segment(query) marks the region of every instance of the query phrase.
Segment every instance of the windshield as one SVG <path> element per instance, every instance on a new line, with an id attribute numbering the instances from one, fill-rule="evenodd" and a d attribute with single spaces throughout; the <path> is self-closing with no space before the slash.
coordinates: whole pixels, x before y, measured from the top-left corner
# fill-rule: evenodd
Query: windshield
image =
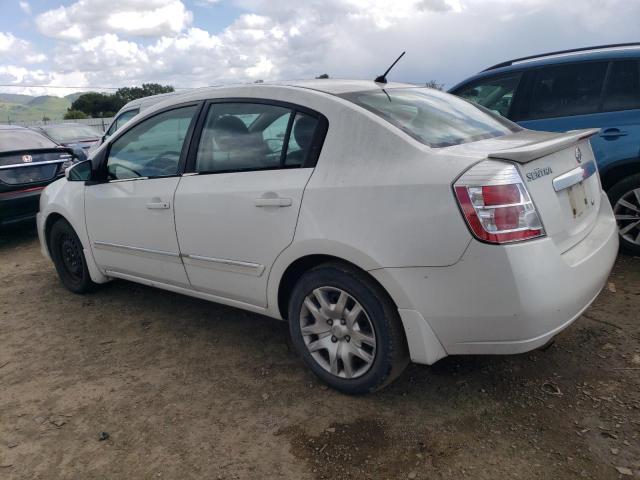
<path id="1" fill-rule="evenodd" d="M 26 129 L 0 129 L 0 152 L 19 150 L 24 150 L 48 148 L 52 148 L 57 147 L 57 145 L 40 133 Z"/>
<path id="2" fill-rule="evenodd" d="M 420 142 L 432 147 L 445 147 L 505 135 L 522 129 L 517 125 L 467 101 L 433 89 L 424 87 L 396 88 L 347 93 L 340 96 L 370 111 L 386 120 Z"/>
<path id="3" fill-rule="evenodd" d="M 100 137 L 100 133 L 93 127 L 86 125 L 59 125 L 55 126 L 50 126 L 42 127 L 45 133 L 59 143 L 66 143 L 85 140 L 94 140 Z"/>

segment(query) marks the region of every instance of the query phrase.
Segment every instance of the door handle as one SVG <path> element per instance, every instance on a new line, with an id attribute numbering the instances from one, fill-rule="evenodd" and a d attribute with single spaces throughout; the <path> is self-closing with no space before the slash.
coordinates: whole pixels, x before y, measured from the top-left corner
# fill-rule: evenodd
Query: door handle
<path id="1" fill-rule="evenodd" d="M 601 137 L 611 139 L 623 136 L 626 136 L 628 133 L 617 128 L 610 128 L 603 130 L 601 134 L 600 135 Z"/>
<path id="2" fill-rule="evenodd" d="M 291 198 L 279 197 L 274 198 L 258 198 L 254 200 L 255 207 L 288 207 L 292 205 L 293 201 Z"/>
<path id="3" fill-rule="evenodd" d="M 146 204 L 146 208 L 149 209 L 170 209 L 170 203 L 168 202 L 152 202 Z"/>

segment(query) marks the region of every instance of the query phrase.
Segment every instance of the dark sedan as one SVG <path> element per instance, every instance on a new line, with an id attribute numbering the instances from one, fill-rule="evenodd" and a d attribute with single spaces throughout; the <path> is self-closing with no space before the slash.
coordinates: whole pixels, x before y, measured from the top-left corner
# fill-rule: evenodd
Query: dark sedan
<path id="1" fill-rule="evenodd" d="M 95 128 L 87 125 L 76 123 L 63 123 L 59 124 L 31 127 L 35 130 L 43 134 L 55 142 L 59 144 L 73 149 L 80 160 L 85 160 L 89 149 L 95 142 L 101 139 L 102 133 Z"/>
<path id="2" fill-rule="evenodd" d="M 41 191 L 50 183 L 64 175 L 64 170 L 77 159 L 70 148 L 62 147 L 43 135 L 30 129 L 11 125 L 0 125 L 0 227 L 34 219 L 39 209 L 39 199 Z"/>

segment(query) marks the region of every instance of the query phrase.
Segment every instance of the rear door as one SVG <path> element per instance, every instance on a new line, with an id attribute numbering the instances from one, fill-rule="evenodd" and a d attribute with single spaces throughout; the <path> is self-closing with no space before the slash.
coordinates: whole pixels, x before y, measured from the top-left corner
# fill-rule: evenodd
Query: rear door
<path id="1" fill-rule="evenodd" d="M 535 130 L 561 132 L 575 129 L 590 128 L 600 128 L 601 132 L 590 140 L 599 166 L 604 171 L 608 165 L 621 160 L 638 158 L 640 148 L 638 140 L 640 134 L 640 99 L 639 78 L 640 72 L 637 60 L 617 60 L 612 62 L 585 62 L 546 67 L 530 73 L 534 76 L 530 101 L 520 117 L 514 118 L 523 127 Z"/>
<path id="2" fill-rule="evenodd" d="M 278 254 L 292 242 L 304 189 L 313 171 L 326 129 L 326 119 L 319 114 L 293 105 L 258 101 L 210 103 L 190 155 L 190 172 L 183 176 L 175 196 L 176 229 L 181 252 L 190 283 L 194 289 L 221 297 L 259 306 L 266 306 L 266 285 L 269 271 Z"/>

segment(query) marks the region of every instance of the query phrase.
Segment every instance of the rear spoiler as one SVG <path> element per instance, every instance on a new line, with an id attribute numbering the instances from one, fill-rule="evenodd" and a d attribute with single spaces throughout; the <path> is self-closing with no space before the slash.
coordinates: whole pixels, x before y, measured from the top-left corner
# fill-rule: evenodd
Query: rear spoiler
<path id="1" fill-rule="evenodd" d="M 523 146 L 510 149 L 500 150 L 496 152 L 488 154 L 488 158 L 497 159 L 510 160 L 519 163 L 525 163 L 551 154 L 575 144 L 598 133 L 600 129 L 583 129 L 581 130 L 572 130 L 565 133 L 543 133 L 533 136 L 531 143 Z"/>

